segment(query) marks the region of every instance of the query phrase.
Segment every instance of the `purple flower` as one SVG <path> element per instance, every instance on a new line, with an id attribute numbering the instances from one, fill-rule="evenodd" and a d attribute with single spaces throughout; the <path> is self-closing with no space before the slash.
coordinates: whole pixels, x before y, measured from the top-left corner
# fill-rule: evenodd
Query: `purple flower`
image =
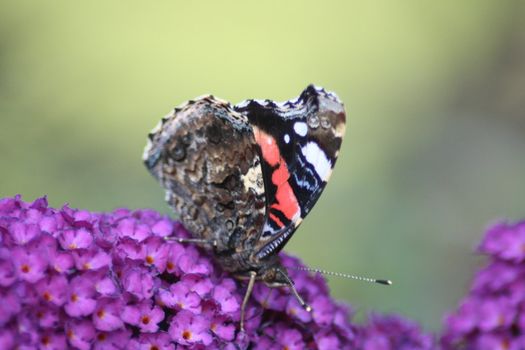
<path id="1" fill-rule="evenodd" d="M 43 331 L 41 335 L 39 341 L 40 349 L 59 350 L 63 350 L 67 349 L 65 334 L 61 333 L 49 331 L 47 332 Z"/>
<path id="2" fill-rule="evenodd" d="M 232 292 L 228 288 L 221 285 L 219 285 L 214 288 L 212 295 L 212 298 L 216 301 L 220 308 L 220 313 L 227 314 L 237 312 L 240 308 L 240 303 L 234 296 Z"/>
<path id="3" fill-rule="evenodd" d="M 299 320 L 302 322 L 308 322 L 312 320 L 312 316 L 311 312 L 306 311 L 299 303 L 296 299 L 289 299 L 286 306 L 286 313 L 290 316 Z"/>
<path id="4" fill-rule="evenodd" d="M 172 234 L 174 230 L 174 223 L 168 218 L 163 218 L 153 223 L 151 227 L 151 232 L 152 230 L 153 235 L 160 237 L 164 237 L 168 236 Z"/>
<path id="5" fill-rule="evenodd" d="M 142 241 L 150 236 L 150 228 L 146 224 L 140 223 L 137 219 L 132 217 L 128 217 L 123 219 L 119 221 L 117 228 L 118 232 L 120 233 L 120 237 L 128 237 L 139 242 Z"/>
<path id="6" fill-rule="evenodd" d="M 321 295 L 321 296 L 315 298 L 311 305 L 313 310 L 312 313 L 313 318 L 316 323 L 321 326 L 325 326 L 331 324 L 333 320 L 334 312 L 334 306 L 330 298 L 326 296 Z"/>
<path id="7" fill-rule="evenodd" d="M 212 339 L 209 319 L 201 315 L 196 315 L 189 311 L 183 310 L 176 314 L 172 320 L 171 325 L 169 329 L 169 333 L 172 339 L 178 343 L 184 345 L 191 345 L 197 343 L 201 343 L 205 345 L 209 345 L 212 343 Z"/>
<path id="8" fill-rule="evenodd" d="M 277 325 L 276 329 L 276 333 L 274 337 L 276 338 L 278 343 L 285 349 L 294 350 L 300 350 L 305 348 L 305 344 L 303 340 L 303 335 L 299 330 L 291 328 L 291 329 L 286 325 L 280 324 L 282 325 Z"/>
<path id="9" fill-rule="evenodd" d="M 72 256 L 70 253 L 66 252 L 55 252 L 55 254 L 51 255 L 50 258 L 50 264 L 51 266 L 55 271 L 59 273 L 63 273 L 67 272 L 71 269 L 72 269 L 74 265 L 74 261 Z"/>
<path id="10" fill-rule="evenodd" d="M 67 297 L 68 283 L 67 278 L 63 275 L 50 275 L 40 280 L 36 285 L 36 289 L 41 296 L 44 302 L 51 303 L 57 306 L 62 306 L 65 302 Z"/>
<path id="11" fill-rule="evenodd" d="M 95 336 L 95 340 L 93 344 L 93 350 L 122 350 L 127 349 L 130 342 L 131 336 L 131 332 L 128 330 L 119 330 L 112 332 L 100 332 Z"/>
<path id="12" fill-rule="evenodd" d="M 218 337 L 224 340 L 228 341 L 232 341 L 235 336 L 236 326 L 225 316 L 216 316 L 212 318 L 210 327 L 211 331 Z"/>
<path id="13" fill-rule="evenodd" d="M 15 343 L 15 333 L 13 330 L 5 328 L 0 328 L 0 348 L 3 349 L 10 349 L 14 347 Z"/>
<path id="14" fill-rule="evenodd" d="M 74 261 L 77 269 L 87 271 L 100 269 L 109 266 L 111 263 L 111 256 L 106 252 L 100 249 L 94 247 L 91 249 L 86 249 L 73 252 Z"/>
<path id="15" fill-rule="evenodd" d="M 494 225 L 488 230 L 484 239 L 479 247 L 479 251 L 490 255 L 493 257 L 506 261 L 510 261 L 518 263 L 525 261 L 525 221 L 511 225 L 503 222 Z"/>
<path id="16" fill-rule="evenodd" d="M 168 260 L 169 247 L 162 238 L 158 237 L 150 237 L 143 242 L 142 245 L 144 252 L 144 258 L 146 265 L 151 266 L 155 266 L 158 272 L 162 272 L 166 269 L 166 265 Z"/>
<path id="17" fill-rule="evenodd" d="M 253 298 L 259 302 L 264 308 L 277 311 L 285 309 L 286 304 L 289 299 L 288 295 L 276 289 L 267 287 L 267 286 L 261 283 L 255 285 L 253 291 Z"/>
<path id="18" fill-rule="evenodd" d="M 123 312 L 121 317 L 123 321 L 127 323 L 140 328 L 141 332 L 152 333 L 158 331 L 158 323 L 164 319 L 164 313 L 160 307 L 151 305 L 151 301 L 145 301 L 140 304 L 136 305 L 129 305 L 124 308 Z"/>
<path id="19" fill-rule="evenodd" d="M 417 324 L 411 321 L 402 318 L 398 316 L 383 316 L 376 314 L 372 314 L 368 325 L 358 328 L 357 343 L 359 349 L 367 350 L 386 349 L 399 349 L 403 350 L 416 349 L 422 350 L 431 349 L 435 349 L 433 337 L 422 332 Z"/>
<path id="20" fill-rule="evenodd" d="M 139 266 L 130 265 L 124 267 L 123 271 L 121 271 L 121 279 L 123 290 L 129 293 L 135 297 L 139 300 L 147 299 L 151 298 L 154 294 L 155 280 L 153 275 L 148 270 L 144 268 Z"/>
<path id="21" fill-rule="evenodd" d="M 467 349 L 525 349 L 525 221 L 514 224 L 500 222 L 489 228 L 478 249 L 482 253 L 489 255 L 490 259 L 488 265 L 479 271 L 475 277 L 469 294 L 462 300 L 458 309 L 448 315 L 445 319 L 445 329 L 441 338 L 442 349 L 455 349 L 461 346 Z"/>
<path id="22" fill-rule="evenodd" d="M 169 245 L 168 254 L 166 264 L 166 272 L 179 276 L 181 275 L 181 271 L 178 264 L 179 258 L 185 253 L 185 248 L 179 243 L 174 242 Z"/>
<path id="23" fill-rule="evenodd" d="M 202 298 L 206 297 L 210 293 L 214 286 L 213 282 L 209 279 L 196 275 L 186 275 L 181 277 L 181 281 L 186 285 L 187 285 L 190 291 L 195 292 Z"/>
<path id="24" fill-rule="evenodd" d="M 95 328 L 91 322 L 87 320 L 79 320 L 73 319 L 67 323 L 65 328 L 66 332 L 66 336 L 68 341 L 70 345 L 78 349 L 83 350 L 90 350 L 95 338 L 96 332 Z"/>
<path id="25" fill-rule="evenodd" d="M 156 334 L 141 334 L 137 339 L 133 339 L 130 344 L 129 349 L 134 350 L 175 350 L 175 346 L 171 340 L 170 336 L 166 333 L 160 333 Z"/>
<path id="26" fill-rule="evenodd" d="M 170 286 L 169 290 L 161 290 L 159 293 L 159 298 L 163 305 L 174 309 L 181 310 L 188 310 L 196 314 L 201 313 L 201 297 L 195 292 L 191 291 L 189 286 L 181 281 L 175 283 Z"/>
<path id="27" fill-rule="evenodd" d="M 37 245 L 32 244 L 31 246 L 25 247 L 14 247 L 11 255 L 15 268 L 20 279 L 30 283 L 34 283 L 41 279 L 45 276 L 45 271 L 47 267 L 47 263 L 45 259 L 39 251 Z"/>
<path id="28" fill-rule="evenodd" d="M 93 239 L 93 234 L 86 229 L 82 227 L 83 228 L 65 230 L 60 234 L 59 240 L 61 247 L 65 250 L 85 249 L 91 246 Z"/>
<path id="29" fill-rule="evenodd" d="M 121 301 L 117 299 L 104 298 L 100 298 L 97 303 L 95 311 L 93 314 L 93 321 L 94 325 L 97 330 L 106 331 L 112 331 L 117 330 L 123 327 L 123 320 L 122 318 L 123 306 Z"/>
<path id="30" fill-rule="evenodd" d="M 0 330 L 11 318 L 19 313 L 21 309 L 21 301 L 14 290 L 4 290 L 0 289 Z"/>
<path id="31" fill-rule="evenodd" d="M 38 323 L 41 328 L 55 328 L 60 324 L 61 320 L 61 312 L 60 308 L 56 307 L 44 306 L 39 306 L 33 311 L 35 311 L 34 315 Z"/>
<path id="32" fill-rule="evenodd" d="M 17 273 L 14 265 L 10 258 L 10 252 L 6 249 L 0 248 L 0 287 L 8 287 L 12 285 L 16 281 L 17 277 Z"/>
<path id="33" fill-rule="evenodd" d="M 95 290 L 92 281 L 82 275 L 72 278 L 68 292 L 67 302 L 64 307 L 65 312 L 70 316 L 75 317 L 91 315 L 95 309 L 97 303 Z"/>
<path id="34" fill-rule="evenodd" d="M 211 264 L 209 259 L 201 257 L 197 250 L 193 247 L 189 247 L 183 255 L 178 258 L 178 264 L 182 272 L 186 274 L 193 274 L 206 275 L 210 274 L 212 269 Z"/>
<path id="35" fill-rule="evenodd" d="M 335 335 L 328 332 L 326 334 L 322 332 L 315 334 L 315 336 L 316 342 L 318 346 L 319 350 L 341 349 L 342 346 L 340 341 L 338 337 Z"/>
<path id="36" fill-rule="evenodd" d="M 18 221 L 12 223 L 9 227 L 9 231 L 14 242 L 19 245 L 23 245 L 31 241 L 31 240 L 39 235 L 41 231 L 39 226 L 33 223 L 27 223 Z"/>

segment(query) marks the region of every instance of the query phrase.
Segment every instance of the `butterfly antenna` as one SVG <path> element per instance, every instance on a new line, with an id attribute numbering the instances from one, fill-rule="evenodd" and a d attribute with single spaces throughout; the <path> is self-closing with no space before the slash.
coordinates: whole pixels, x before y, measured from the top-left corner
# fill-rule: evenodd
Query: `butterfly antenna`
<path id="1" fill-rule="evenodd" d="M 303 267 L 286 267 L 293 269 L 302 271 L 306 271 L 320 273 L 326 275 L 340 277 L 357 280 L 385 285 L 392 285 L 392 281 L 383 279 L 376 279 L 372 278 L 353 275 L 343 273 L 328 271 L 320 269 Z"/>

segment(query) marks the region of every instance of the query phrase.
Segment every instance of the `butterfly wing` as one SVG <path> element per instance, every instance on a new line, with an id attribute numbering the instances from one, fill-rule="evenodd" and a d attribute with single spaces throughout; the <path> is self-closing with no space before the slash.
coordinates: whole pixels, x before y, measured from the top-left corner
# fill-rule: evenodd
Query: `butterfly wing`
<path id="1" fill-rule="evenodd" d="M 215 98 L 210 95 L 185 104 L 166 117 L 150 135 L 150 140 L 145 150 L 144 161 L 148 169 L 166 190 L 166 198 L 184 224 L 196 237 L 215 242 L 215 253 L 225 270 L 236 271 L 245 251 L 245 243 L 256 239 L 262 230 L 266 208 L 266 202 L 258 147 L 248 120 L 245 116 L 234 111 L 229 103 Z"/>
<path id="2" fill-rule="evenodd" d="M 235 106 L 235 110 L 248 117 L 260 153 L 266 200 L 266 214 L 262 233 L 258 243 L 259 247 L 258 257 L 263 258 L 277 252 L 282 248 L 317 201 L 329 178 L 336 161 L 345 131 L 345 113 L 343 105 L 336 95 L 310 84 L 296 99 L 280 103 L 269 101 L 248 100 Z"/>

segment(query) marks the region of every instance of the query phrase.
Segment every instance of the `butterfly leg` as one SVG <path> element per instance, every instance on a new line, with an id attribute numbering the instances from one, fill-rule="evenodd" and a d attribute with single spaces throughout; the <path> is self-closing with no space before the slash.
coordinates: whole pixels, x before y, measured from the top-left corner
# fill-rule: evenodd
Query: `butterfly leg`
<path id="1" fill-rule="evenodd" d="M 243 300 L 241 308 L 241 312 L 240 329 L 243 333 L 244 332 L 244 328 L 245 314 L 247 304 L 253 290 L 254 285 L 257 273 L 254 271 L 250 271 L 250 278 L 248 283 L 248 287 Z"/>

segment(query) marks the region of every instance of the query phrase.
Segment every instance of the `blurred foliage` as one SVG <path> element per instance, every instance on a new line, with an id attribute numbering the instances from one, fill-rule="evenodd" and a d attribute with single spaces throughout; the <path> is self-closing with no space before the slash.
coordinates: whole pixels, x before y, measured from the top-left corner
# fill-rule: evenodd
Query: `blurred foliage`
<path id="1" fill-rule="evenodd" d="M 68 201 L 72 206 L 105 211 L 119 206 L 152 207 L 168 213 L 161 189 L 142 167 L 141 156 L 147 133 L 170 108 L 198 95 L 211 93 L 233 102 L 248 98 L 288 99 L 296 96 L 311 81 L 338 93 L 347 106 L 348 129 L 337 169 L 321 200 L 287 247 L 311 265 L 335 271 L 390 278 L 396 283 L 390 289 L 339 279 L 329 279 L 335 295 L 352 303 L 360 316 L 371 310 L 403 313 L 434 329 L 439 327 L 444 310 L 451 309 L 464 293 L 475 265 L 480 261 L 471 253 L 486 224 L 496 219 L 523 217 L 525 205 L 525 6 L 519 1 L 373 1 L 311 1 L 229 2 L 138 1 L 40 2 L 3 0 L 0 21 L 0 196 L 22 193 L 26 201 L 47 193 L 53 206 Z"/>

